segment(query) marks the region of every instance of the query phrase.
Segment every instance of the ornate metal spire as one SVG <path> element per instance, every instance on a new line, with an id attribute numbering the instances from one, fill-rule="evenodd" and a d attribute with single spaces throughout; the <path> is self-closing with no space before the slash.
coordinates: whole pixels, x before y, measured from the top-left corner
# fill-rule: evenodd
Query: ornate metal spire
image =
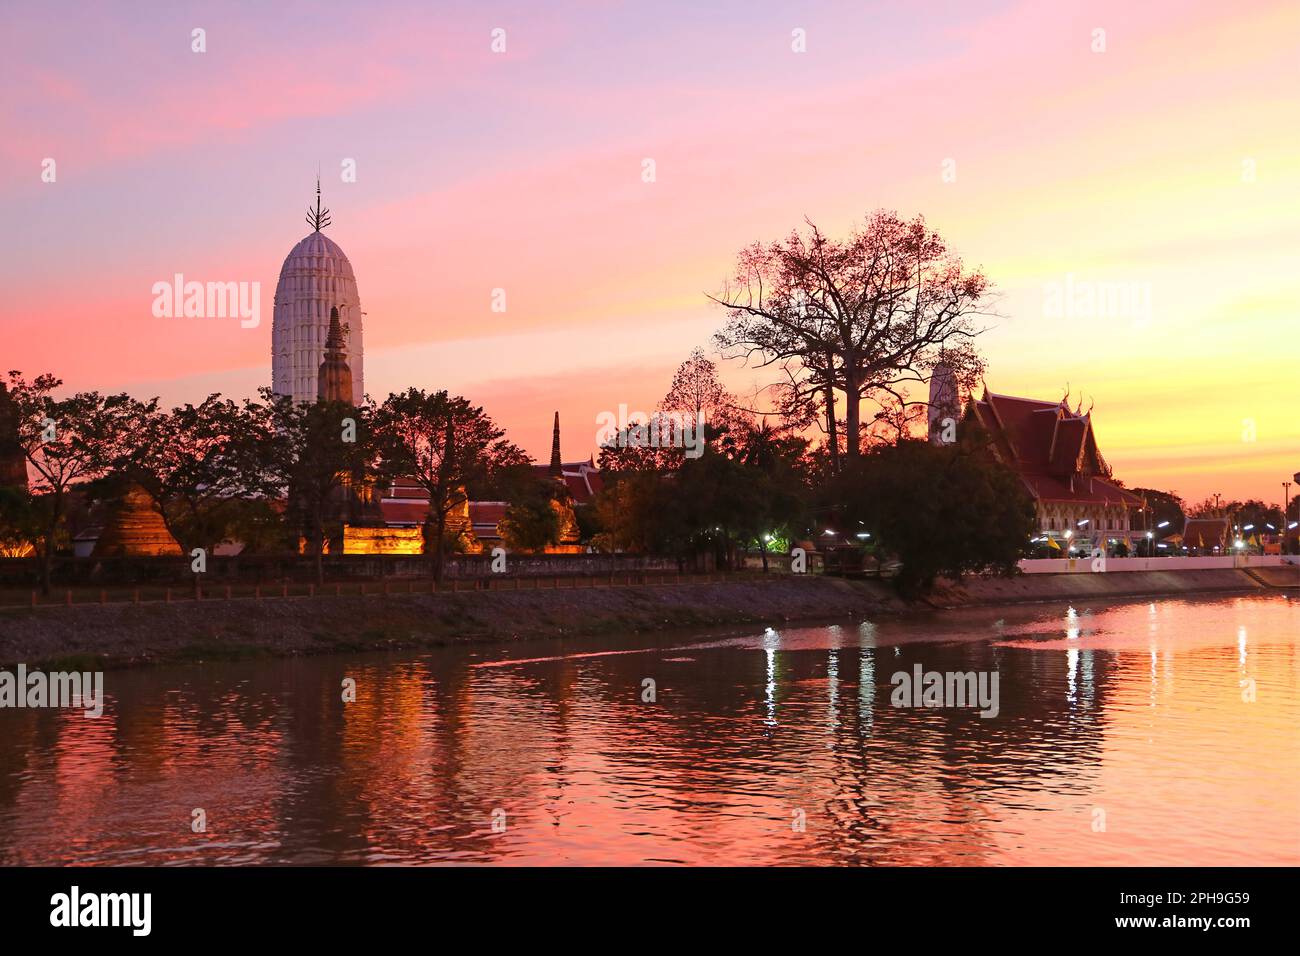
<path id="1" fill-rule="evenodd" d="M 320 178 L 318 173 L 316 193 L 316 205 L 314 211 L 310 206 L 306 220 L 309 225 L 313 225 L 314 231 L 318 232 L 331 223 L 328 208 L 322 209 L 321 200 Z"/>

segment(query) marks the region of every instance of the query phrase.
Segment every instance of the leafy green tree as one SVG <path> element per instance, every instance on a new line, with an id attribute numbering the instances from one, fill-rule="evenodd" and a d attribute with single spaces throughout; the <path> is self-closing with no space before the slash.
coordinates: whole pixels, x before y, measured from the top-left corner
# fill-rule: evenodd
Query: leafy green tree
<path id="1" fill-rule="evenodd" d="M 250 402 L 240 404 L 213 393 L 198 405 L 188 404 L 163 412 L 154 403 L 136 403 L 137 422 L 132 450 L 120 467 L 130 478 L 140 484 L 154 500 L 170 533 L 186 552 L 201 547 L 210 553 L 218 544 L 232 536 L 234 523 L 248 512 L 247 501 L 276 493 L 277 480 L 267 454 L 274 441 L 272 406 Z"/>
<path id="2" fill-rule="evenodd" d="M 499 525 L 500 532 L 507 547 L 512 551 L 539 552 L 559 540 L 560 522 L 549 491 L 539 482 L 534 482 L 535 488 L 512 499 Z"/>
<path id="3" fill-rule="evenodd" d="M 1183 499 L 1174 493 L 1148 488 L 1132 488 L 1131 492 L 1145 500 L 1145 507 L 1135 514 L 1132 526 L 1134 530 L 1153 532 L 1152 545 L 1170 534 L 1182 534 L 1185 523 L 1185 505 Z M 1147 545 L 1139 543 L 1138 548 L 1145 553 L 1148 549 Z"/>
<path id="4" fill-rule="evenodd" d="M 287 551 L 296 550 L 296 536 L 290 536 L 280 503 L 268 497 L 236 498 L 222 516 L 226 531 L 223 540 L 235 540 L 243 543 L 243 554 L 282 554 Z"/>
<path id="5" fill-rule="evenodd" d="M 896 583 L 902 593 L 915 594 L 928 590 L 940 575 L 957 580 L 966 572 L 1014 573 L 1027 541 L 1036 528 L 1033 503 L 1016 474 L 995 460 L 976 441 L 967 439 L 945 447 L 911 439 L 874 449 L 855 467 L 845 469 L 834 490 L 839 502 L 839 520 L 848 527 L 866 526 L 882 549 L 897 555 L 902 564 Z"/>
<path id="6" fill-rule="evenodd" d="M 323 554 L 326 538 L 326 520 L 345 516 L 349 486 L 367 480 L 374 455 L 370 407 L 355 407 L 347 402 L 295 403 L 287 396 L 273 396 L 263 388 L 271 426 L 264 446 L 269 477 L 289 494 L 291 527 L 303 529 L 308 552 L 314 559 L 317 581 L 323 583 Z"/>
<path id="7" fill-rule="evenodd" d="M 63 399 L 53 396 L 62 381 L 46 373 L 28 383 L 18 371 L 9 371 L 9 390 L 15 412 L 18 445 L 35 473 L 34 490 L 41 496 L 45 520 L 40 536 L 41 582 L 43 592 L 49 594 L 53 553 L 67 507 L 71 487 L 106 475 L 125 456 L 133 439 L 134 401 L 125 394 L 103 396 L 96 392 L 80 392 Z"/>
<path id="8" fill-rule="evenodd" d="M 762 557 L 764 571 L 768 570 L 769 545 L 780 541 L 783 548 L 805 524 L 808 518 L 809 489 L 807 483 L 807 440 L 785 426 L 774 426 L 765 420 L 741 424 L 739 430 L 736 459 L 745 470 L 742 479 L 751 487 L 752 507 L 748 524 L 753 525 L 748 543 L 757 544 Z"/>
<path id="9" fill-rule="evenodd" d="M 47 520 L 42 513 L 41 502 L 26 489 L 12 486 L 0 486 L 0 557 L 22 557 L 29 554 L 33 542 L 39 538 Z"/>
<path id="10" fill-rule="evenodd" d="M 467 487 L 491 481 L 495 472 L 531 462 L 526 453 L 504 438 L 504 433 L 482 409 L 460 396 L 449 396 L 445 390 L 431 393 L 412 388 L 403 393 L 391 394 L 375 411 L 374 422 L 381 473 L 388 478 L 404 478 L 414 481 L 428 496 L 428 510 L 425 521 L 426 542 L 434 541 L 434 577 L 441 581 L 449 517 L 469 502 Z"/>
<path id="11" fill-rule="evenodd" d="M 601 551 L 654 552 L 667 550 L 671 517 L 675 496 L 672 477 L 652 471 L 629 471 L 607 474 L 604 488 L 596 497 L 592 506 L 601 531 L 593 540 L 593 544 Z"/>
<path id="12" fill-rule="evenodd" d="M 685 460 L 695 457 L 704 442 L 723 449 L 734 442 L 734 434 L 750 422 L 750 416 L 722 385 L 716 364 L 706 357 L 702 349 L 696 348 L 676 370 L 669 390 L 646 422 L 638 421 L 603 441 L 599 461 L 601 471 L 670 471 L 679 468 Z"/>
<path id="13" fill-rule="evenodd" d="M 1280 534 L 1285 525 L 1282 509 L 1279 505 L 1273 505 L 1257 499 L 1251 499 L 1240 503 L 1234 502 L 1230 512 L 1234 533 L 1250 546 L 1268 536 Z"/>

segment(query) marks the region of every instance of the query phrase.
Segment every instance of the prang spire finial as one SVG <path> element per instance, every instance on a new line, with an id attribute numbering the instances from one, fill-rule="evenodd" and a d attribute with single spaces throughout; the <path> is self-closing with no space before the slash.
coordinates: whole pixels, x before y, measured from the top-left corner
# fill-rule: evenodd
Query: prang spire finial
<path id="1" fill-rule="evenodd" d="M 563 471 L 560 447 L 560 428 L 558 411 L 556 411 L 554 416 L 552 451 L 549 472 L 552 477 L 562 479 L 563 475 Z"/>
<path id="2" fill-rule="evenodd" d="M 328 208 L 322 209 L 321 200 L 320 178 L 318 173 L 316 193 L 316 205 L 314 211 L 310 206 L 306 220 L 309 225 L 313 225 L 314 231 L 319 232 L 331 222 Z"/>

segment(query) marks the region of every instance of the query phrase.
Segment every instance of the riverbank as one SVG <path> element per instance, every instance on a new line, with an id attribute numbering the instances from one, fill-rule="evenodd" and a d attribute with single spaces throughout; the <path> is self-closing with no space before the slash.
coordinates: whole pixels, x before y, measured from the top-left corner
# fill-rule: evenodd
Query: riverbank
<path id="1" fill-rule="evenodd" d="M 1287 586 L 1286 581 L 1300 582 L 1300 569 L 1289 568 L 1266 581 L 1259 574 L 1240 569 L 1206 569 L 1101 573 L 1026 574 L 1008 578 L 967 578 L 960 583 L 937 587 L 927 600 L 933 606 L 946 609 L 975 606 L 1071 600 L 1093 600 L 1102 601 L 1139 597 L 1189 597 L 1209 593 L 1264 591 Z"/>
<path id="2" fill-rule="evenodd" d="M 675 585 L 420 593 L 216 600 L 43 607 L 0 614 L 0 666 L 18 663 L 104 668 L 150 664 L 430 647 L 472 642 L 547 639 L 723 625 L 777 625 L 795 620 L 844 619 L 899 611 L 906 607 L 883 582 L 771 575 Z"/>
<path id="3" fill-rule="evenodd" d="M 750 575 L 698 583 L 511 590 L 222 599 L 38 607 L 0 613 L 0 667 L 22 662 L 34 666 L 101 669 L 153 664 L 433 647 L 460 643 L 568 638 L 673 629 L 726 626 L 777 626 L 788 623 L 905 614 L 911 611 L 1059 601 L 1108 601 L 1142 597 L 1190 597 L 1207 593 L 1262 592 L 1272 588 L 1244 571 L 1227 569 L 1159 572 L 1021 575 L 1013 578 L 969 578 L 957 585 L 939 586 L 925 601 L 911 604 L 899 600 L 887 581 L 851 581 L 820 576 Z"/>

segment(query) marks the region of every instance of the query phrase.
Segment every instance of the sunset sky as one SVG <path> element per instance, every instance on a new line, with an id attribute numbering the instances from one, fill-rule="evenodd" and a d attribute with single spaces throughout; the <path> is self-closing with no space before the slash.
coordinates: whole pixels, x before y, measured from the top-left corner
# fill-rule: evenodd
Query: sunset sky
<path id="1" fill-rule="evenodd" d="M 1101 448 L 1124 483 L 1172 489 L 1194 501 L 1213 493 L 1278 501 L 1300 457 L 1300 3 L 1140 3 L 589 2 L 317 3 L 8 4 L 0 44 L 0 207 L 6 237 L 0 261 L 0 366 L 55 374 L 71 389 L 125 390 L 177 404 L 217 391 L 241 397 L 270 382 L 271 305 L 281 261 L 303 235 L 318 166 L 334 223 L 326 231 L 347 253 L 356 271 L 365 324 L 367 391 L 376 398 L 409 385 L 455 390 L 483 405 L 535 456 L 547 455 L 552 411 L 561 412 L 566 460 L 593 451 L 598 412 L 652 407 L 692 347 L 707 346 L 724 317 L 704 296 L 719 289 L 744 244 L 782 237 L 807 216 L 835 235 L 878 206 L 926 216 L 970 266 L 982 266 L 999 290 L 998 318 L 982 341 L 991 390 L 1047 399 L 1071 391 L 1093 403 Z M 151 285 L 178 272 L 193 280 L 261 282 L 261 325 L 246 330 L 235 320 L 154 318 Z M 1118 314 L 1056 316 L 1048 303 L 1064 285 L 1118 283 L 1139 294 Z M 765 371 L 730 367 L 726 376 L 739 392 L 770 381 Z M 492 289 L 506 289 L 507 312 L 491 312 Z M 206 53 L 191 52 L 193 28 L 206 30 Z M 506 52 L 492 52 L 492 29 L 505 29 Z M 806 53 L 792 51 L 793 30 L 806 30 Z M 356 160 L 356 183 L 340 181 L 346 159 Z M 642 182 L 644 159 L 655 160 L 656 182 Z M 44 160 L 55 159 L 56 181 L 42 181 Z"/>

